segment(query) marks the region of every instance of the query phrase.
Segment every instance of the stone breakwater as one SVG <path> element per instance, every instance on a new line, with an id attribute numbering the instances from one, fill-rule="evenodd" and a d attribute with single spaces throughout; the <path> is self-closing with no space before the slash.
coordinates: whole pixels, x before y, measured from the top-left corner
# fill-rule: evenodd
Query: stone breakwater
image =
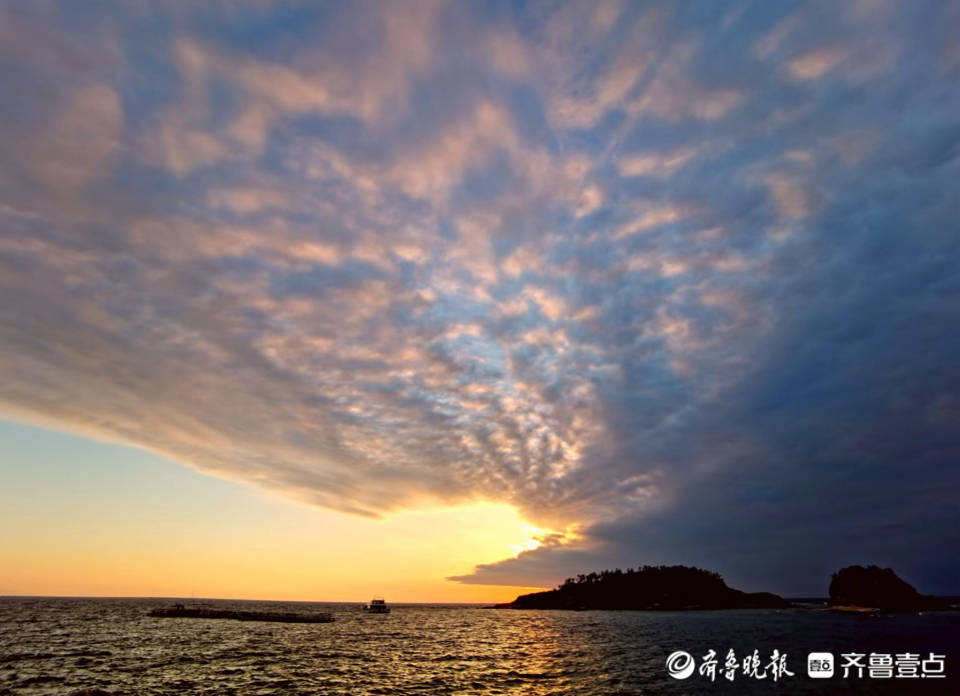
<path id="1" fill-rule="evenodd" d="M 168 618 L 226 619 L 244 621 L 255 621 L 297 623 L 329 623 L 334 621 L 333 615 L 329 613 L 308 613 L 257 611 L 223 610 L 214 609 L 206 607 L 187 607 L 183 605 L 175 605 L 171 607 L 153 609 L 148 613 L 150 617 Z"/>

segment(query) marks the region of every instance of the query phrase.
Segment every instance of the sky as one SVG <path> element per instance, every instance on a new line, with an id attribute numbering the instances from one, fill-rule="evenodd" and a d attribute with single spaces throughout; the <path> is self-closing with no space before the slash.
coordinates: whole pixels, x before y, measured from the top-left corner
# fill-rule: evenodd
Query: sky
<path id="1" fill-rule="evenodd" d="M 0 419 L 0 579 L 0 594 L 96 594 L 366 600 L 373 592 L 408 601 L 497 601 L 598 568 L 680 563 L 717 570 L 735 587 L 797 595 L 824 595 L 831 571 L 856 562 L 891 566 L 923 591 L 960 594 L 960 269 L 960 3 L 954 2 L 347 2 L 0 2 Z"/>

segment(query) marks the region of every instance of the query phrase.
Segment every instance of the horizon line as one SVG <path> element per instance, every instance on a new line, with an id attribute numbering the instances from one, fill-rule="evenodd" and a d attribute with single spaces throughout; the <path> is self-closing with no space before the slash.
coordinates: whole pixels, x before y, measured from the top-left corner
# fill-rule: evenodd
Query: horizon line
<path id="1" fill-rule="evenodd" d="M 19 594 L 0 594 L 0 599 L 143 599 L 200 601 L 205 600 L 229 601 L 272 602 L 303 603 L 345 604 L 364 604 L 370 600 L 317 600 L 295 599 L 275 599 L 228 597 L 204 597 L 194 596 L 188 597 L 176 596 L 140 595 L 71 595 Z M 412 605 L 416 604 L 429 605 L 485 605 L 493 602 L 445 602 L 441 601 L 429 602 L 422 602 L 398 600 L 389 602 L 393 605 Z"/>

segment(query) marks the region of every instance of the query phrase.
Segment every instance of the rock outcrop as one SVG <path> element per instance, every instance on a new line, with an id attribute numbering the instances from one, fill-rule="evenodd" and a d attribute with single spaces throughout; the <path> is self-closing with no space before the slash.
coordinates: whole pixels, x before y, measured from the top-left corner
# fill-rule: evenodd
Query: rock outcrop
<path id="1" fill-rule="evenodd" d="M 945 601 L 930 595 L 922 595 L 912 586 L 897 576 L 892 569 L 871 565 L 866 567 L 855 565 L 844 568 L 833 574 L 829 589 L 829 606 L 836 608 L 868 608 L 886 611 L 912 611 L 945 609 L 949 608 Z"/>

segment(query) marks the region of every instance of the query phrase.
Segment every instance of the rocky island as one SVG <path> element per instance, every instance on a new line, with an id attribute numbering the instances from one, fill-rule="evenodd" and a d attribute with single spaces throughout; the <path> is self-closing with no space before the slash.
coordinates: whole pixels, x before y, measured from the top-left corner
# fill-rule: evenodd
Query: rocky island
<path id="1" fill-rule="evenodd" d="M 864 566 L 855 565 L 844 568 L 833 574 L 829 588 L 829 597 L 828 606 L 832 609 L 842 611 L 924 611 L 949 609 L 947 602 L 935 596 L 921 594 L 911 585 L 897 576 L 892 569 L 879 567 L 874 565 Z"/>
<path id="2" fill-rule="evenodd" d="M 513 602 L 498 605 L 494 608 L 525 609 L 549 609 L 666 610 L 723 609 L 762 609 L 791 607 L 791 603 L 779 596 L 769 593 L 748 593 L 728 587 L 719 574 L 694 567 L 678 566 L 646 566 L 631 570 L 609 570 L 568 578 L 558 589 L 518 596 Z"/>

